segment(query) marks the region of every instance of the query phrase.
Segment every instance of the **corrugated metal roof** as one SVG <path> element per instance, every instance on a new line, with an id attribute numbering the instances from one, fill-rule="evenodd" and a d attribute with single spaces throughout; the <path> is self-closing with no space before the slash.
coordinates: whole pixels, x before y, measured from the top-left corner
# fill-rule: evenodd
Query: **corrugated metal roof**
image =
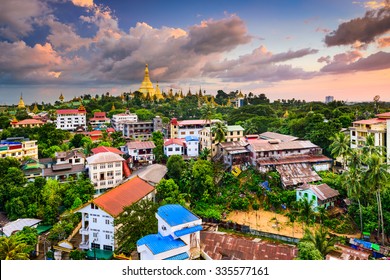
<path id="1" fill-rule="evenodd" d="M 200 231 L 204 228 L 200 225 L 195 226 L 191 227 L 190 227 L 179 230 L 178 230 L 174 232 L 175 236 L 179 237 L 189 234 L 199 231 Z"/>
<path id="2" fill-rule="evenodd" d="M 308 182 L 320 181 L 321 177 L 313 170 L 309 164 L 301 163 L 297 164 L 290 164 L 280 165 L 276 166 L 276 169 L 280 175 L 282 183 L 284 187 L 292 186 Z"/>
<path id="3" fill-rule="evenodd" d="M 280 165 L 284 164 L 303 163 L 317 163 L 328 162 L 332 162 L 332 159 L 329 158 L 323 155 L 296 155 L 292 156 L 274 157 L 262 158 L 258 159 L 257 162 L 260 166 L 269 165 Z"/>
<path id="4" fill-rule="evenodd" d="M 287 142 L 274 143 L 272 144 L 269 142 L 273 139 L 269 140 L 257 139 L 255 140 L 248 140 L 249 143 L 253 148 L 256 152 L 262 152 L 286 150 L 311 149 L 309 148 L 319 148 L 318 146 L 307 140 L 299 140 Z"/>
<path id="5" fill-rule="evenodd" d="M 189 259 L 189 256 L 187 252 L 186 252 L 179 254 L 162 260 L 185 260 Z"/>
<path id="6" fill-rule="evenodd" d="M 310 189 L 317 197 L 318 199 L 322 201 L 327 199 L 335 197 L 339 195 L 339 193 L 337 190 L 333 189 L 326 184 L 314 185 L 305 184 L 300 187 L 300 188 L 304 190 Z"/>
<path id="7" fill-rule="evenodd" d="M 158 210 L 157 214 L 171 226 L 174 226 L 200 220 L 200 218 L 196 216 L 190 211 L 184 207 L 178 204 L 168 204 L 158 208 Z"/>
<path id="8" fill-rule="evenodd" d="M 186 244 L 180 239 L 174 239 L 171 235 L 164 237 L 160 234 L 152 234 L 146 236 L 142 238 L 137 241 L 137 246 L 141 246 L 143 245 L 147 246 L 154 255 L 155 255 L 172 250 L 182 247 L 186 246 Z"/>
<path id="9" fill-rule="evenodd" d="M 287 135 L 282 134 L 273 132 L 264 132 L 259 135 L 260 138 L 263 139 L 267 140 L 270 139 L 278 139 L 282 141 L 280 142 L 288 142 L 293 141 L 298 139 L 298 137 Z"/>
<path id="10" fill-rule="evenodd" d="M 23 219 L 18 219 L 14 221 L 7 223 L 2 229 L 4 235 L 8 236 L 8 237 L 12 235 L 14 232 L 22 230 L 25 227 L 31 227 L 41 222 L 43 220 L 38 219 L 28 218 L 21 218 Z"/>
<path id="11" fill-rule="evenodd" d="M 138 177 L 134 177 L 128 181 L 104 193 L 100 196 L 93 200 L 94 205 L 95 204 L 108 213 L 112 216 L 115 217 L 122 213 L 124 207 L 129 206 L 138 201 L 142 199 L 154 190 L 153 186 Z"/>
<path id="12" fill-rule="evenodd" d="M 139 177 L 145 181 L 146 181 L 153 184 L 158 184 L 165 175 L 167 172 L 167 168 L 165 165 L 157 164 L 154 164 L 147 166 L 147 168 L 138 174 Z"/>
<path id="13" fill-rule="evenodd" d="M 155 145 L 153 141 L 129 141 L 131 142 L 127 142 L 126 146 L 127 144 L 128 149 L 146 149 L 155 148 Z"/>

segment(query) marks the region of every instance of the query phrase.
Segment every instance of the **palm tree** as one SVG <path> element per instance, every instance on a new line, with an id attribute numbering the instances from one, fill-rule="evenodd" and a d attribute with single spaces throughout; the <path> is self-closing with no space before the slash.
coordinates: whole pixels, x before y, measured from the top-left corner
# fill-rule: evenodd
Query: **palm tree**
<path id="1" fill-rule="evenodd" d="M 215 136 L 214 137 L 215 144 L 220 143 L 224 141 L 228 132 L 228 130 L 226 124 L 222 122 L 218 122 L 214 124 L 213 124 L 211 128 L 211 134 Z"/>
<path id="2" fill-rule="evenodd" d="M 373 154 L 383 155 L 384 147 L 382 146 L 376 146 L 375 143 L 375 139 L 374 134 L 368 134 L 366 138 L 366 140 L 365 144 L 362 148 L 363 156 L 364 154 L 366 158 Z"/>
<path id="3" fill-rule="evenodd" d="M 381 229 L 382 235 L 381 240 L 383 246 L 384 243 L 384 225 L 382 207 L 381 197 L 381 193 L 383 189 L 387 184 L 390 180 L 390 176 L 388 170 L 388 165 L 383 161 L 385 160 L 383 156 L 374 153 L 369 157 L 367 159 L 366 163 L 368 167 L 366 171 L 367 181 L 372 187 L 375 191 L 376 198 L 378 207 L 378 236 Z"/>
<path id="4" fill-rule="evenodd" d="M 250 120 L 246 120 L 243 125 L 245 129 L 245 133 L 246 135 L 251 134 L 257 133 L 258 132 L 258 128 L 256 124 L 252 121 Z"/>
<path id="5" fill-rule="evenodd" d="M 360 168 L 350 168 L 347 172 L 343 173 L 343 181 L 342 181 L 344 186 L 347 190 L 347 194 L 349 198 L 356 199 L 358 203 L 360 219 L 360 225 L 361 237 L 363 234 L 363 221 L 362 208 L 361 201 L 360 199 L 363 194 L 363 179 L 362 172 Z"/>
<path id="6" fill-rule="evenodd" d="M 329 138 L 332 142 L 329 147 L 331 151 L 332 156 L 336 158 L 341 156 L 342 160 L 342 164 L 344 170 L 345 168 L 346 162 L 346 158 L 350 153 L 351 150 L 350 145 L 350 139 L 349 135 L 347 135 L 341 132 L 340 132 Z"/>
<path id="7" fill-rule="evenodd" d="M 319 217 L 321 226 L 322 226 L 324 221 L 327 216 L 327 211 L 326 207 L 322 205 L 322 206 L 317 207 L 318 212 L 316 213 L 318 216 Z"/>
<path id="8" fill-rule="evenodd" d="M 19 242 L 16 237 L 12 236 L 8 238 L 6 237 L 0 237 L 0 260 L 27 260 L 29 259 L 27 251 L 28 252 L 30 248 L 30 246 L 24 243 Z"/>
<path id="9" fill-rule="evenodd" d="M 314 200 L 307 200 L 309 199 L 305 197 L 299 201 L 298 206 L 300 218 L 306 225 L 308 225 L 312 223 L 313 219 L 315 213 L 313 208 L 314 202 Z"/>
<path id="10" fill-rule="evenodd" d="M 330 237 L 329 234 L 328 230 L 323 227 L 320 227 L 314 234 L 307 228 L 305 229 L 305 233 L 303 238 L 300 241 L 305 242 L 313 244 L 316 249 L 320 252 L 321 256 L 325 259 L 326 255 L 333 250 L 334 250 L 334 245 L 338 242 L 339 238 L 337 237 Z"/>

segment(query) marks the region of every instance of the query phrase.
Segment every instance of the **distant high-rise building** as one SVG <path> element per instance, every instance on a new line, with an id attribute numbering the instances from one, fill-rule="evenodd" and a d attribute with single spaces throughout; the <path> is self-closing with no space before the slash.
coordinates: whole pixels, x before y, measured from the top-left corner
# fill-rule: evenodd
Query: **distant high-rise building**
<path id="1" fill-rule="evenodd" d="M 334 96 L 326 96 L 325 98 L 325 102 L 326 104 L 334 101 Z"/>

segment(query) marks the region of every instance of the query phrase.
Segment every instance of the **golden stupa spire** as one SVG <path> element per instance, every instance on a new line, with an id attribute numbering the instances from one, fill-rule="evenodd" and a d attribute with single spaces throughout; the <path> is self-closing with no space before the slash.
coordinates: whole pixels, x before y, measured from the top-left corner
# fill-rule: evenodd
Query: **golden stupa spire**
<path id="1" fill-rule="evenodd" d="M 146 95 L 149 93 L 151 97 L 154 96 L 155 92 L 155 90 L 149 76 L 149 73 L 148 64 L 145 64 L 144 78 L 138 91 L 142 93 L 144 98 L 146 98 Z"/>
<path id="2" fill-rule="evenodd" d="M 157 82 L 155 91 L 155 95 L 157 100 L 164 99 L 164 96 L 163 96 L 158 84 L 158 82 Z"/>
<path id="3" fill-rule="evenodd" d="M 32 111 L 34 114 L 37 114 L 39 110 L 37 106 L 37 102 L 36 104 L 35 102 L 34 107 Z"/>
<path id="4" fill-rule="evenodd" d="M 112 111 L 116 110 L 114 103 L 113 103 L 111 108 L 111 112 Z"/>
<path id="5" fill-rule="evenodd" d="M 21 94 L 20 98 L 17 108 L 20 109 L 24 109 L 25 108 L 25 104 L 23 100 L 22 93 Z"/>
<path id="6" fill-rule="evenodd" d="M 64 97 L 62 93 L 61 93 L 59 98 L 60 102 L 63 102 L 64 101 Z"/>

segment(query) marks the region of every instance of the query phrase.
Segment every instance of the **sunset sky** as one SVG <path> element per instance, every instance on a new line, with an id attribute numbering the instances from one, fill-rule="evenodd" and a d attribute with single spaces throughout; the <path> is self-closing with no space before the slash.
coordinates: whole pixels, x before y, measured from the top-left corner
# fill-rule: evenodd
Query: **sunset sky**
<path id="1" fill-rule="evenodd" d="M 200 87 L 208 93 L 215 94 L 219 88 L 227 92 L 239 90 L 245 93 L 264 93 L 271 99 L 299 99 L 324 101 L 326 95 L 333 95 L 336 100 L 353 101 L 371 101 L 375 95 L 381 95 L 381 101 L 390 101 L 390 0 L 380 1 L 318 0 L 284 0 L 266 1 L 254 0 L 140 1 L 107 0 L 1 0 L 0 17 L 0 104 L 17 104 L 22 92 L 26 104 L 57 101 L 61 93 L 68 99 L 85 94 L 95 95 L 109 92 L 114 95 L 137 90 L 142 80 L 145 62 L 149 64 L 151 80 L 165 90 L 197 91 Z"/>

